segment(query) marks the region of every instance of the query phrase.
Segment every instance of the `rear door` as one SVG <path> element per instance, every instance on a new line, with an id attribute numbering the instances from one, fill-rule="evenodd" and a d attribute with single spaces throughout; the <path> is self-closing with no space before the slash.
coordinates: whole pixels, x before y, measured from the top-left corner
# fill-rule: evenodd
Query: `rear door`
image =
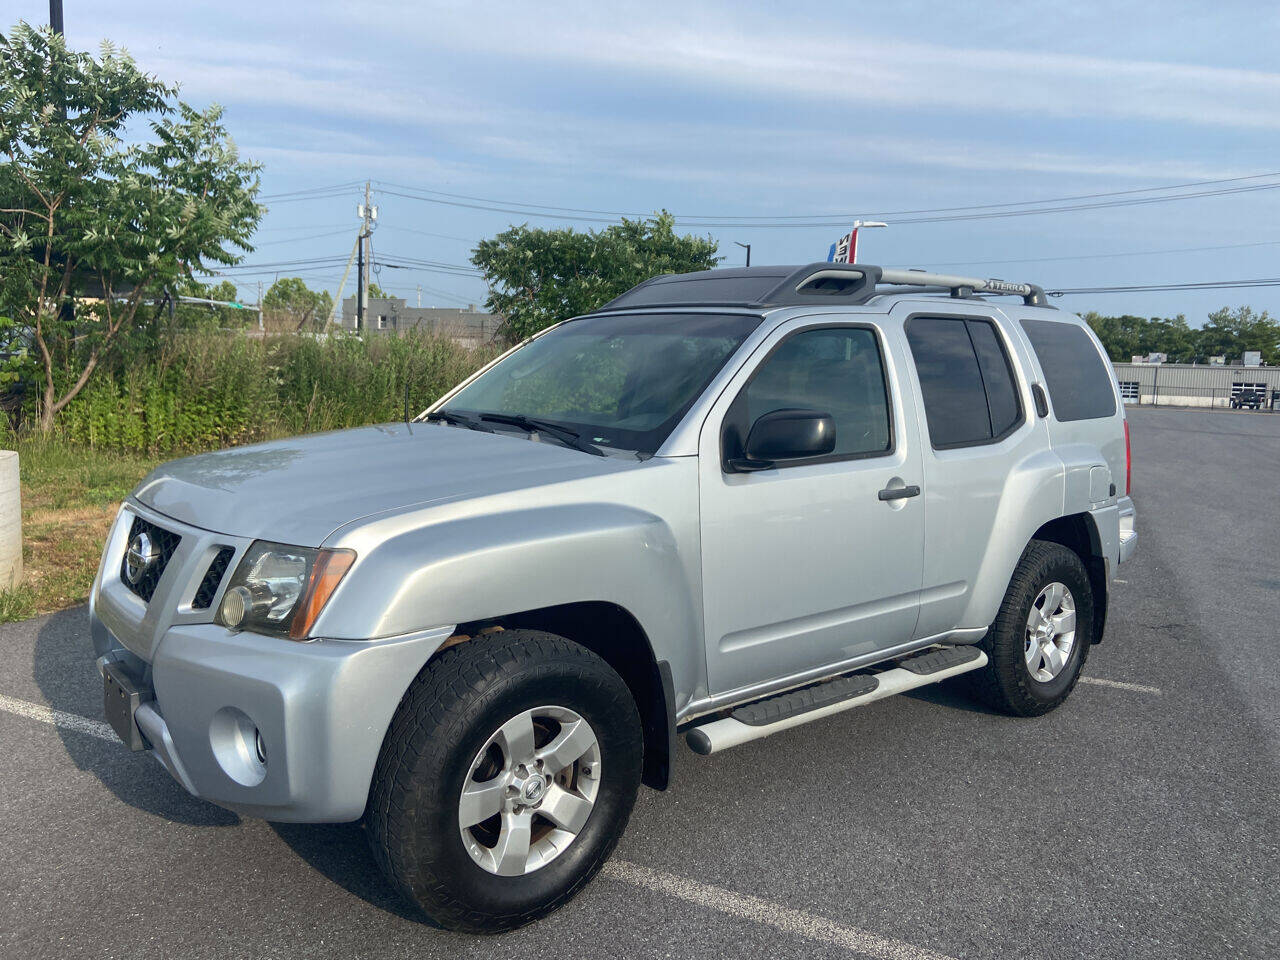
<path id="1" fill-rule="evenodd" d="M 921 484 L 921 454 L 912 399 L 878 317 L 851 323 L 848 317 L 806 318 L 783 324 L 756 352 L 715 404 L 699 436 L 700 505 L 709 691 L 712 695 L 817 669 L 910 640 L 916 622 L 924 529 L 918 496 L 881 500 L 880 491 Z M 757 417 L 783 407 L 814 409 L 831 414 L 836 424 L 836 450 L 831 455 L 750 472 L 734 472 L 729 465 Z"/>
<path id="2" fill-rule="evenodd" d="M 1020 464 L 1048 452 L 1045 430 L 1031 411 L 1030 385 L 1018 371 L 1025 366 L 1026 348 L 997 323 L 998 312 L 981 305 L 900 303 L 890 313 L 901 319 L 924 424 L 924 506 L 926 529 L 920 616 L 914 634 L 919 638 L 937 635 L 958 627 L 986 626 L 962 622 L 987 560 L 1008 552 L 991 548 L 1016 535 L 1017 513 L 1027 505 L 1024 493 L 1012 479 Z"/>

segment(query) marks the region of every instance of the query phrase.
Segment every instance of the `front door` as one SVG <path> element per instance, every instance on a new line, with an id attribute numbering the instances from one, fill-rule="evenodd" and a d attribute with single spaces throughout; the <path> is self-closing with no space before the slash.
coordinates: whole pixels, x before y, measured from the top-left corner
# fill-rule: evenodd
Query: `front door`
<path id="1" fill-rule="evenodd" d="M 920 496 L 902 496 L 922 484 L 920 446 L 913 402 L 904 402 L 899 366 L 879 324 L 818 322 L 808 317 L 782 326 L 744 366 L 708 417 L 700 438 L 700 504 L 709 690 L 712 695 L 821 668 L 910 640 L 917 620 L 922 571 L 923 515 Z M 832 454 L 748 472 L 736 472 L 727 461 L 739 457 L 752 423 L 765 413 L 784 408 L 807 408 L 832 415 L 837 442 Z"/>

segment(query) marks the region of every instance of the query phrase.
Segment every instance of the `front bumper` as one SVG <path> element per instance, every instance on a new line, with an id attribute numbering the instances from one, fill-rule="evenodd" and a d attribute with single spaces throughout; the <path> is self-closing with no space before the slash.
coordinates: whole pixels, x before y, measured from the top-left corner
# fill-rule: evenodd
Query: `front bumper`
<path id="1" fill-rule="evenodd" d="M 213 624 L 173 625 L 158 642 L 149 666 L 129 654 L 95 617 L 93 627 L 100 664 L 110 659 L 135 672 L 140 686 L 153 697 L 140 704 L 134 718 L 156 759 L 192 794 L 250 816 L 280 821 L 330 822 L 356 820 L 362 815 L 382 741 L 404 692 L 430 657 L 453 632 L 449 625 L 404 637 L 372 641 L 321 640 L 305 643 L 230 631 Z"/>

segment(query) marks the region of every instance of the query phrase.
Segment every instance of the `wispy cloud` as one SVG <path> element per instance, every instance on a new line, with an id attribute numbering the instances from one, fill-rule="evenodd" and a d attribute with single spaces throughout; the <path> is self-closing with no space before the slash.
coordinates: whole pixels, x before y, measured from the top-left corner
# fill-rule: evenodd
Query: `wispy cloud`
<path id="1" fill-rule="evenodd" d="M 621 26 L 571 17 L 548 19 L 537 6 L 525 6 L 480 31 L 468 28 L 467 14 L 454 7 L 437 12 L 436 37 L 443 26 L 452 45 L 489 54 L 502 53 L 520 60 L 586 64 L 609 73 L 629 72 L 684 81 L 707 89 L 739 89 L 757 96 L 800 97 L 832 104 L 852 103 L 934 110 L 959 110 L 978 116 L 1030 115 L 1081 118 L 1138 118 L 1185 124 L 1280 129 L 1280 73 L 1151 60 L 1110 58 L 999 48 L 999 37 L 983 47 L 917 42 L 868 34 L 867 29 L 822 31 L 783 15 L 773 18 L 755 17 L 750 31 L 726 28 L 710 18 L 653 16 Z"/>

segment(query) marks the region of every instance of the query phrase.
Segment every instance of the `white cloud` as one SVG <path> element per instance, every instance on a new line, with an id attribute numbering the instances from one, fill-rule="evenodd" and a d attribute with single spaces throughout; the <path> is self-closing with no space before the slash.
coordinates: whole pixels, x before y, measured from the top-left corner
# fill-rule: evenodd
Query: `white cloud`
<path id="1" fill-rule="evenodd" d="M 547 15 L 542 5 L 526 5 L 493 17 L 482 31 L 475 29 L 473 7 L 448 6 L 430 12 L 433 38 L 446 46 L 526 61 L 547 61 L 563 68 L 576 63 L 606 72 L 640 74 L 715 89 L 820 102 L 953 111 L 975 117 L 1137 118 L 1187 124 L 1271 129 L 1280 127 L 1280 73 L 1200 65 L 999 48 L 1001 34 L 993 31 L 989 46 L 962 46 L 903 40 L 869 34 L 875 23 L 834 14 L 825 25 L 787 16 L 711 15 L 680 6 L 680 12 L 654 7 L 645 18 Z"/>

